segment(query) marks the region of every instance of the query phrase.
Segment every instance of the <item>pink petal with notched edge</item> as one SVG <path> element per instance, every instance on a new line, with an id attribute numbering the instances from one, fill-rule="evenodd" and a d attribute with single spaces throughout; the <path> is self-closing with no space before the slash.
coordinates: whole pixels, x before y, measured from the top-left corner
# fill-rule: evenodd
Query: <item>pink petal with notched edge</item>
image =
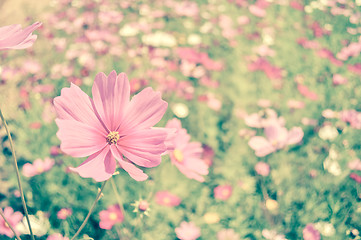
<path id="1" fill-rule="evenodd" d="M 91 126 L 89 126 L 83 123 L 72 120 L 68 120 L 56 119 L 55 121 L 59 128 L 57 135 L 61 142 L 60 148 L 65 153 L 74 157 L 85 157 L 97 152 L 102 149 L 107 145 L 106 138 L 101 131 Z"/>
<path id="2" fill-rule="evenodd" d="M 287 143 L 288 145 L 293 144 L 299 143 L 302 139 L 304 135 L 302 128 L 298 127 L 294 127 L 288 132 Z"/>
<path id="3" fill-rule="evenodd" d="M 122 158 L 121 154 L 117 148 L 117 147 L 112 145 L 110 148 L 113 155 L 116 159 L 120 165 L 131 177 L 137 181 L 143 181 L 147 179 L 148 177 L 142 170 L 138 168 L 133 164 L 126 161 Z"/>
<path id="4" fill-rule="evenodd" d="M 265 156 L 277 150 L 272 146 L 272 145 L 266 138 L 258 136 L 253 136 L 255 137 L 252 137 L 248 143 L 248 144 L 255 152 L 256 156 L 261 157 Z"/>
<path id="5" fill-rule="evenodd" d="M 21 49 L 29 47 L 32 45 L 36 38 L 33 37 L 32 32 L 39 28 L 42 24 L 38 22 L 35 23 L 27 27 L 23 30 L 21 30 L 21 26 L 19 29 L 19 25 L 15 25 L 14 27 L 2 28 L 0 30 L 2 32 L 2 36 L 3 36 L 0 40 L 0 50 L 3 49 Z"/>
<path id="6" fill-rule="evenodd" d="M 186 167 L 181 164 L 180 165 L 177 161 L 175 164 L 179 171 L 187 177 L 191 179 L 194 179 L 200 182 L 204 182 L 205 181 L 204 177 L 196 172 L 192 171 Z"/>
<path id="7" fill-rule="evenodd" d="M 76 121 L 81 122 L 98 130 L 102 132 L 104 136 L 107 136 L 108 132 L 105 127 L 99 119 L 96 114 L 97 114 L 93 106 L 92 100 L 77 86 L 71 83 L 71 88 L 63 88 L 59 97 L 54 98 L 54 105 L 59 119 L 75 120 Z"/>
<path id="8" fill-rule="evenodd" d="M 124 73 L 120 73 L 117 77 L 116 71 L 112 71 L 108 77 L 103 73 L 100 73 L 96 75 L 94 84 L 92 90 L 93 100 L 97 111 L 110 131 L 116 130 L 120 123 L 123 117 L 125 116 L 124 111 L 127 106 L 129 102 L 130 94 L 130 88 L 129 81 L 127 77 Z"/>
<path id="9" fill-rule="evenodd" d="M 138 94 L 133 97 L 127 108 L 125 112 L 125 117 L 119 127 L 119 131 L 122 135 L 128 134 L 132 131 L 140 130 L 152 127 L 161 120 L 168 106 L 167 102 L 162 100 L 160 92 L 156 92 L 150 87 L 143 90 Z"/>
<path id="10" fill-rule="evenodd" d="M 116 167 L 116 162 L 108 146 L 98 152 L 95 153 L 88 157 L 89 158 L 76 168 L 70 168 L 71 171 L 76 172 L 82 177 L 87 178 L 92 178 L 97 181 L 99 182 L 104 181 L 108 179 L 114 174 Z"/>
<path id="11" fill-rule="evenodd" d="M 167 132 L 157 129 L 144 129 L 120 138 L 117 144 L 117 146 L 121 153 L 125 156 L 131 161 L 142 167 L 154 167 L 160 164 L 161 160 L 161 156 L 167 149 L 164 143 L 167 137 Z"/>

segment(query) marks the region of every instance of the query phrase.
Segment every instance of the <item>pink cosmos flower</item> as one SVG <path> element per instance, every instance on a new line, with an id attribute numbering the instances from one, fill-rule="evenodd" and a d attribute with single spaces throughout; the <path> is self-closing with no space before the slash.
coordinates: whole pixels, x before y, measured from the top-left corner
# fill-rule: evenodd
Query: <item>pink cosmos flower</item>
<path id="1" fill-rule="evenodd" d="M 152 128 L 163 116 L 167 108 L 167 103 L 162 100 L 159 92 L 155 92 L 150 88 L 146 88 L 129 101 L 130 93 L 129 81 L 125 73 L 117 74 L 113 70 L 108 77 L 103 73 L 97 74 L 92 89 L 93 100 L 88 96 L 77 86 L 72 83 L 70 88 L 64 88 L 59 96 L 53 100 L 58 117 L 56 121 L 59 128 L 57 135 L 61 142 L 61 150 L 73 157 L 81 157 L 90 156 L 80 166 L 71 170 L 86 178 L 92 178 L 99 182 L 109 179 L 116 170 L 116 159 L 121 167 L 133 178 L 138 181 L 145 181 L 148 176 L 141 170 L 134 166 L 131 162 L 143 167 L 155 167 L 161 163 L 161 155 L 167 150 L 166 140 L 169 130 L 162 128 Z M 123 155 L 128 159 L 124 160 Z"/>
<path id="2" fill-rule="evenodd" d="M 300 84 L 299 85 L 298 83 L 297 88 L 300 93 L 300 94 L 309 99 L 314 101 L 318 100 L 318 95 L 314 92 L 311 91 L 307 86 Z"/>
<path id="3" fill-rule="evenodd" d="M 345 122 L 350 124 L 351 127 L 357 129 L 361 129 L 361 112 L 357 112 L 356 110 L 352 109 L 348 110 L 344 110 L 340 112 L 340 119 Z"/>
<path id="4" fill-rule="evenodd" d="M 194 179 L 200 182 L 204 182 L 204 178 L 202 175 L 208 175 L 208 166 L 201 158 L 203 151 L 202 147 L 200 142 L 190 142 L 190 136 L 185 129 L 181 128 L 181 122 L 177 119 L 173 119 L 168 121 L 166 128 L 177 129 L 177 131 L 173 139 L 174 150 L 169 153 L 172 162 L 187 178 Z"/>
<path id="5" fill-rule="evenodd" d="M 256 128 L 264 128 L 270 125 L 277 123 L 282 126 L 284 126 L 285 122 L 284 118 L 282 117 L 278 117 L 276 111 L 268 108 L 264 110 L 259 112 L 244 116 L 245 124 L 248 126 Z"/>
<path id="6" fill-rule="evenodd" d="M 49 236 L 48 237 L 46 240 L 69 240 L 69 238 L 67 237 L 62 236 L 60 233 L 55 233 Z"/>
<path id="7" fill-rule="evenodd" d="M 66 208 L 62 208 L 62 209 L 58 211 L 57 215 L 58 219 L 64 220 L 68 217 L 72 215 L 72 209 Z"/>
<path id="8" fill-rule="evenodd" d="M 266 137 L 256 136 L 252 137 L 248 143 L 248 144 L 255 152 L 256 156 L 261 157 L 265 156 L 271 153 L 283 148 L 288 145 L 299 143 L 302 139 L 304 134 L 302 129 L 299 127 L 294 127 L 289 131 L 284 127 L 278 124 L 273 124 L 266 127 L 264 130 Z"/>
<path id="9" fill-rule="evenodd" d="M 32 46 L 36 39 L 37 39 L 37 35 L 32 35 L 33 30 L 34 31 L 42 25 L 42 23 L 38 22 L 35 23 L 29 26 L 24 29 L 21 29 L 21 25 L 17 24 L 1 27 L 0 28 L 0 50 L 9 49 L 24 49 Z"/>
<path id="10" fill-rule="evenodd" d="M 233 230 L 234 229 L 224 229 L 220 230 L 217 234 L 217 240 L 238 240 L 240 239 L 240 235 Z"/>
<path id="11" fill-rule="evenodd" d="M 306 240 L 320 240 L 321 238 L 320 233 L 314 228 L 313 224 L 307 224 L 305 228 L 303 230 L 303 239 Z"/>
<path id="12" fill-rule="evenodd" d="M 351 161 L 348 163 L 348 165 L 349 169 L 354 170 L 356 170 L 361 171 L 361 160 L 359 159 L 355 159 Z"/>
<path id="13" fill-rule="evenodd" d="M 155 196 L 157 204 L 170 207 L 174 206 L 178 206 L 180 204 L 181 200 L 179 197 L 167 191 L 158 191 Z"/>
<path id="14" fill-rule="evenodd" d="M 24 176 L 28 177 L 32 177 L 40 174 L 50 170 L 53 166 L 55 162 L 54 163 L 54 159 L 49 158 L 45 158 L 44 161 L 40 159 L 36 159 L 33 164 L 29 163 L 27 163 L 23 166 L 23 170 L 22 171 Z"/>
<path id="15" fill-rule="evenodd" d="M 255 170 L 257 173 L 258 174 L 262 176 L 268 176 L 270 172 L 270 168 L 269 164 L 268 164 L 264 162 L 258 162 L 255 166 Z"/>
<path id="16" fill-rule="evenodd" d="M 177 236 L 180 240 L 195 240 L 201 236 L 201 232 L 199 227 L 197 227 L 194 223 L 190 222 L 187 222 L 183 221 L 180 225 L 180 227 L 175 228 L 175 232 Z"/>
<path id="17" fill-rule="evenodd" d="M 355 173 L 351 173 L 349 176 L 349 177 L 358 183 L 360 183 L 361 185 L 361 176 Z"/>
<path id="18" fill-rule="evenodd" d="M 123 222 L 124 218 L 124 216 L 119 206 L 120 205 L 114 205 L 112 206 L 111 206 L 106 210 L 101 211 L 99 214 L 100 220 L 99 224 L 100 228 L 110 230 L 115 224 Z"/>
<path id="19" fill-rule="evenodd" d="M 348 81 L 348 79 L 339 74 L 334 74 L 333 77 L 332 81 L 334 86 L 346 84 Z"/>
<path id="20" fill-rule="evenodd" d="M 14 212 L 14 210 L 10 207 L 6 207 L 3 212 L 4 215 L 7 220 L 14 229 L 15 229 L 16 233 L 18 233 L 17 229 L 14 227 L 22 220 L 23 216 L 20 212 Z M 0 234 L 5 235 L 11 238 L 15 235 L 14 234 L 1 216 L 0 219 Z M 1 209 L 0 209 L 1 212 L 3 210 Z"/>
<path id="21" fill-rule="evenodd" d="M 230 198 L 232 194 L 233 190 L 232 186 L 230 185 L 221 185 L 214 188 L 214 197 L 217 199 L 223 200 L 224 201 Z"/>

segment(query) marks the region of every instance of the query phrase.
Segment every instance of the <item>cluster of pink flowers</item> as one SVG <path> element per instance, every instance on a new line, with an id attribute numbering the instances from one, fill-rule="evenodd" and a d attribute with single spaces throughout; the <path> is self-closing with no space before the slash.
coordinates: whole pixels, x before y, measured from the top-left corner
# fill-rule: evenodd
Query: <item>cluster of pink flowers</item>
<path id="1" fill-rule="evenodd" d="M 23 167 L 23 175 L 27 177 L 32 177 L 48 171 L 53 167 L 54 163 L 55 163 L 53 159 L 49 158 L 45 158 L 44 161 L 40 159 L 36 159 L 33 164 L 29 163 L 26 163 Z"/>

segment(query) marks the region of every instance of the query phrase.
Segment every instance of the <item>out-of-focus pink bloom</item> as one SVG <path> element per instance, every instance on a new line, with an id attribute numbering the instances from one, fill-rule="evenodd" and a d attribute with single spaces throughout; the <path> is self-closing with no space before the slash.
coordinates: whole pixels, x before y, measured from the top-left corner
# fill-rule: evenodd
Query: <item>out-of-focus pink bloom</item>
<path id="1" fill-rule="evenodd" d="M 179 47 L 176 51 L 179 56 L 182 60 L 186 60 L 190 63 L 198 64 L 198 63 L 203 65 L 207 70 L 219 71 L 223 69 L 223 63 L 219 61 L 217 61 L 210 59 L 207 53 L 198 52 L 194 49 L 191 48 Z"/>
<path id="2" fill-rule="evenodd" d="M 290 3 L 290 7 L 294 8 L 295 9 L 300 11 L 304 11 L 304 6 L 300 3 L 297 1 L 291 1 Z"/>
<path id="3" fill-rule="evenodd" d="M 18 223 L 22 220 L 23 216 L 20 212 L 14 212 L 14 210 L 10 207 L 6 207 L 4 210 L 0 209 L 1 212 L 2 210 L 5 217 L 9 223 L 14 229 L 17 234 L 19 234 L 16 228 L 15 228 Z M 0 217 L 0 233 L 1 235 L 5 235 L 11 238 L 14 237 L 14 234 L 2 217 Z"/>
<path id="4" fill-rule="evenodd" d="M 298 40 L 297 38 L 297 43 L 303 47 L 303 48 L 308 49 L 318 49 L 322 46 L 315 40 L 309 40 L 305 38 L 299 38 Z"/>
<path id="5" fill-rule="evenodd" d="M 54 159 L 49 158 L 45 158 L 44 161 L 40 159 L 36 159 L 33 164 L 27 163 L 23 166 L 23 170 L 22 171 L 24 176 L 28 177 L 32 177 L 40 174 L 50 170 L 53 166 L 55 162 L 54 163 Z"/>
<path id="6" fill-rule="evenodd" d="M 314 224 L 307 224 L 305 228 L 303 230 L 303 239 L 306 240 L 320 240 L 321 238 L 320 234 L 317 229 L 316 230 L 314 226 L 312 225 Z"/>
<path id="7" fill-rule="evenodd" d="M 253 72 L 254 71 L 263 71 L 267 76 L 270 80 L 281 80 L 282 78 L 282 69 L 272 65 L 272 64 L 265 59 L 263 58 L 258 58 L 257 60 L 253 62 L 248 65 L 248 70 Z"/>
<path id="8" fill-rule="evenodd" d="M 262 18 L 266 16 L 266 10 L 256 5 L 250 5 L 249 8 L 250 13 L 257 17 L 258 17 Z"/>
<path id="9" fill-rule="evenodd" d="M 220 230 L 217 234 L 217 240 L 238 240 L 240 239 L 240 235 L 233 230 L 234 229 L 224 229 Z"/>
<path id="10" fill-rule="evenodd" d="M 188 222 L 182 221 L 184 222 L 181 222 L 180 226 L 175 229 L 175 232 L 177 236 L 180 240 L 195 240 L 201 236 L 201 232 L 199 227 L 198 227 L 192 222 Z"/>
<path id="11" fill-rule="evenodd" d="M 361 63 L 357 63 L 353 65 L 348 65 L 348 70 L 356 74 L 361 75 Z"/>
<path id="12" fill-rule="evenodd" d="M 314 92 L 310 91 L 308 87 L 299 83 L 297 86 L 297 88 L 300 93 L 300 94 L 309 99 L 314 101 L 318 100 L 318 95 Z"/>
<path id="13" fill-rule="evenodd" d="M 361 129 L 361 112 L 357 112 L 356 110 L 352 109 L 350 110 L 345 110 L 340 112 L 340 119 L 345 122 L 350 124 L 351 127 L 357 129 Z"/>
<path id="14" fill-rule="evenodd" d="M 37 22 L 29 26 L 24 29 L 21 29 L 21 25 L 17 24 L 1 27 L 0 28 L 0 50 L 9 49 L 24 49 L 32 46 L 36 39 L 37 39 L 37 35 L 33 35 L 32 32 L 39 28 L 42 24 L 43 23 Z"/>
<path id="15" fill-rule="evenodd" d="M 218 88 L 219 86 L 219 82 L 215 80 L 213 80 L 207 76 L 202 76 L 204 77 L 200 78 L 199 83 L 200 84 L 204 86 L 206 86 L 212 88 Z"/>
<path id="16" fill-rule="evenodd" d="M 278 124 L 274 124 L 267 126 L 264 130 L 266 137 L 256 136 L 252 137 L 248 143 L 248 144 L 255 152 L 256 156 L 261 157 L 265 156 L 269 154 L 285 147 L 288 145 L 299 143 L 302 139 L 304 134 L 302 129 L 299 127 L 294 127 L 289 131 L 284 127 Z"/>
<path id="17" fill-rule="evenodd" d="M 319 122 L 315 119 L 314 119 L 303 117 L 301 120 L 302 124 L 308 126 L 316 126 L 318 123 Z"/>
<path id="18" fill-rule="evenodd" d="M 360 38 L 359 42 L 354 42 L 343 48 L 342 48 L 340 52 L 336 54 L 336 57 L 341 60 L 344 61 L 348 60 L 348 58 L 352 57 L 356 57 L 360 55 L 361 49 L 361 40 Z"/>
<path id="19" fill-rule="evenodd" d="M 116 159 L 121 167 L 133 178 L 138 181 L 145 181 L 148 176 L 141 170 L 133 165 L 132 162 L 143 167 L 154 167 L 160 164 L 162 155 L 168 148 L 165 142 L 168 136 L 168 130 L 163 128 L 152 128 L 163 116 L 167 108 L 167 103 L 161 99 L 160 93 L 155 92 L 150 88 L 146 88 L 129 101 L 130 93 L 130 85 L 127 77 L 124 72 L 118 75 L 113 70 L 108 77 L 103 73 L 97 74 L 92 90 L 93 99 L 87 96 L 80 88 L 73 84 L 68 88 L 62 89 L 61 96 L 54 99 L 54 104 L 58 117 L 56 121 L 59 128 L 57 135 L 61 141 L 61 150 L 74 157 L 90 157 L 78 167 L 70 169 L 83 177 L 92 178 L 99 182 L 109 179 L 116 170 Z M 123 155 L 129 160 L 124 160 Z"/>
<path id="20" fill-rule="evenodd" d="M 123 222 L 124 218 L 124 216 L 119 206 L 120 205 L 114 205 L 112 206 L 111 206 L 106 210 L 101 211 L 99 214 L 100 221 L 99 224 L 100 228 L 110 230 L 115 224 Z"/>
<path id="21" fill-rule="evenodd" d="M 285 121 L 283 117 L 278 117 L 276 112 L 272 109 L 268 108 L 264 110 L 259 112 L 260 113 L 255 113 L 248 115 L 245 116 L 244 119 L 246 125 L 251 127 L 258 128 L 264 128 L 275 123 L 278 123 L 283 126 L 285 123 Z"/>
<path id="22" fill-rule="evenodd" d="M 145 200 L 140 200 L 139 203 L 138 207 L 139 209 L 140 210 L 144 212 L 148 210 L 149 208 L 149 203 Z"/>
<path id="23" fill-rule="evenodd" d="M 313 35 L 317 38 L 321 37 L 325 34 L 329 34 L 329 31 L 326 30 L 321 28 L 320 24 L 316 21 L 312 23 L 310 27 L 312 30 L 313 31 Z"/>
<path id="24" fill-rule="evenodd" d="M 53 234 L 48 236 L 46 240 L 69 240 L 69 238 L 64 236 L 59 233 L 55 233 Z"/>
<path id="25" fill-rule="evenodd" d="M 219 111 L 220 110 L 222 106 L 222 102 L 215 97 L 213 93 L 208 93 L 204 95 L 200 95 L 198 98 L 199 101 L 206 102 L 209 108 L 210 108 L 215 111 Z"/>
<path id="26" fill-rule="evenodd" d="M 361 161 L 360 159 L 356 159 L 348 163 L 348 167 L 352 170 L 356 170 L 361 171 Z"/>
<path id="27" fill-rule="evenodd" d="M 240 25 L 245 25 L 251 22 L 250 21 L 250 20 L 248 16 L 239 16 L 237 19 L 237 23 Z"/>
<path id="28" fill-rule="evenodd" d="M 181 203 L 181 199 L 177 196 L 167 191 L 158 191 L 155 196 L 157 204 L 164 206 L 172 207 L 173 206 L 177 206 Z"/>
<path id="29" fill-rule="evenodd" d="M 305 103 L 303 101 L 293 100 L 295 99 L 291 99 L 287 101 L 287 106 L 291 109 L 303 109 L 305 107 Z"/>
<path id="30" fill-rule="evenodd" d="M 59 146 L 51 146 L 50 151 L 51 156 L 57 156 L 63 152 L 61 151 Z"/>
<path id="31" fill-rule="evenodd" d="M 355 173 L 351 173 L 349 176 L 349 177 L 358 183 L 360 183 L 361 185 L 361 176 Z"/>
<path id="32" fill-rule="evenodd" d="M 342 85 L 347 83 L 348 81 L 348 79 L 339 74 L 334 74 L 333 77 L 333 85 L 337 86 L 338 85 Z"/>
<path id="33" fill-rule="evenodd" d="M 322 111 L 322 116 L 325 118 L 331 119 L 333 118 L 337 118 L 338 116 L 338 112 L 336 112 L 330 109 L 326 109 Z"/>
<path id="34" fill-rule="evenodd" d="M 72 209 L 68 208 L 62 208 L 62 209 L 58 211 L 57 215 L 58 219 L 64 220 L 68 217 L 72 215 Z"/>
<path id="35" fill-rule="evenodd" d="M 198 6 L 196 2 L 188 1 L 181 1 L 172 3 L 176 5 L 172 6 L 176 14 L 177 14 L 180 16 L 195 17 L 199 15 L 199 10 Z"/>
<path id="36" fill-rule="evenodd" d="M 168 121 L 166 128 L 172 128 L 177 130 L 173 139 L 174 150 L 169 153 L 172 163 L 187 177 L 201 182 L 205 181 L 203 175 L 208 175 L 208 166 L 201 158 L 203 151 L 202 146 L 200 142 L 190 142 L 191 135 L 187 134 L 186 129 L 183 129 L 179 120 L 174 118 L 174 119 Z"/>
<path id="37" fill-rule="evenodd" d="M 214 195 L 215 199 L 219 199 L 224 201 L 230 198 L 232 194 L 233 190 L 232 186 L 230 185 L 220 185 L 215 188 L 214 189 Z"/>
<path id="38" fill-rule="evenodd" d="M 268 164 L 264 162 L 259 162 L 255 165 L 255 169 L 256 173 L 262 176 L 268 176 L 270 172 L 270 168 L 269 164 Z"/>
<path id="39" fill-rule="evenodd" d="M 207 145 L 203 145 L 203 159 L 205 163 L 209 166 L 211 166 L 213 163 L 213 159 L 215 154 L 213 149 L 209 146 Z"/>
<path id="40" fill-rule="evenodd" d="M 33 122 L 29 124 L 29 128 L 34 129 L 40 129 L 42 126 L 41 122 Z"/>

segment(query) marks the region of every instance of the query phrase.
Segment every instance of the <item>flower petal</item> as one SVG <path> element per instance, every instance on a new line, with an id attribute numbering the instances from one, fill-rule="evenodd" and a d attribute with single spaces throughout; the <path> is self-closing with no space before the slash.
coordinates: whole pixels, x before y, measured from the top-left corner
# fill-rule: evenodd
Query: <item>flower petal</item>
<path id="1" fill-rule="evenodd" d="M 35 23 L 27 27 L 23 30 L 14 31 L 12 30 L 9 32 L 7 32 L 4 34 L 8 36 L 0 40 L 0 49 L 13 48 L 15 48 L 20 44 L 25 41 L 30 37 L 31 37 L 32 32 L 41 26 L 42 24 L 38 22 Z"/>
<path id="2" fill-rule="evenodd" d="M 125 156 L 131 161 L 142 167 L 154 167 L 160 164 L 161 160 L 161 156 L 167 149 L 165 143 L 168 133 L 164 131 L 157 129 L 144 129 L 131 134 L 120 138 L 117 146 L 121 153 Z"/>
<path id="3" fill-rule="evenodd" d="M 57 112 L 58 118 L 62 119 L 73 120 L 80 122 L 97 129 L 102 131 L 102 133 L 106 136 L 108 132 L 107 131 L 105 126 L 97 116 L 97 114 L 93 106 L 92 100 L 77 86 L 72 83 L 70 88 L 63 88 L 61 92 L 61 96 L 54 98 L 54 104 L 56 112 Z"/>
<path id="4" fill-rule="evenodd" d="M 298 127 L 294 127 L 288 132 L 287 143 L 288 145 L 293 144 L 299 143 L 302 139 L 304 135 L 302 128 Z"/>
<path id="5" fill-rule="evenodd" d="M 106 139 L 102 132 L 95 128 L 87 125 L 83 123 L 72 120 L 68 120 L 56 119 L 55 121 L 59 128 L 57 135 L 61 142 L 60 147 L 62 151 L 71 156 L 76 157 L 83 157 L 88 156 L 104 148 L 107 144 Z"/>
<path id="6" fill-rule="evenodd" d="M 126 109 L 125 113 L 125 117 L 119 127 L 119 132 L 124 135 L 128 134 L 132 131 L 146 129 L 153 126 L 160 121 L 164 114 L 167 108 L 168 104 L 161 99 L 161 94 L 152 90 L 150 87 L 145 89 L 135 96 L 134 96 Z"/>
<path id="7" fill-rule="evenodd" d="M 123 160 L 123 159 L 120 152 L 119 151 L 116 146 L 112 145 L 111 145 L 110 149 L 111 149 L 113 155 L 117 160 L 120 165 L 131 177 L 137 181 L 143 181 L 147 179 L 148 177 L 142 170 L 138 168 L 133 164 L 129 162 Z"/>
<path id="8" fill-rule="evenodd" d="M 108 179 L 114 174 L 116 167 L 116 162 L 108 147 L 106 147 L 101 150 L 91 155 L 89 158 L 76 168 L 70 168 L 70 170 L 78 173 L 81 177 L 88 178 L 92 178 L 96 181 L 99 182 L 104 181 Z"/>
<path id="9" fill-rule="evenodd" d="M 109 130 L 116 130 L 124 116 L 124 108 L 128 105 L 130 96 L 130 88 L 129 81 L 125 73 L 121 73 L 117 76 L 116 72 L 112 71 L 108 77 L 103 73 L 100 73 L 96 75 L 94 84 L 92 89 L 92 93 L 95 107 L 101 118 L 107 126 Z"/>
<path id="10" fill-rule="evenodd" d="M 275 151 L 277 151 L 276 150 L 268 140 L 263 137 L 257 136 L 253 136 L 255 137 L 252 137 L 248 143 L 248 144 L 255 152 L 256 156 L 261 157 L 265 156 Z"/>

